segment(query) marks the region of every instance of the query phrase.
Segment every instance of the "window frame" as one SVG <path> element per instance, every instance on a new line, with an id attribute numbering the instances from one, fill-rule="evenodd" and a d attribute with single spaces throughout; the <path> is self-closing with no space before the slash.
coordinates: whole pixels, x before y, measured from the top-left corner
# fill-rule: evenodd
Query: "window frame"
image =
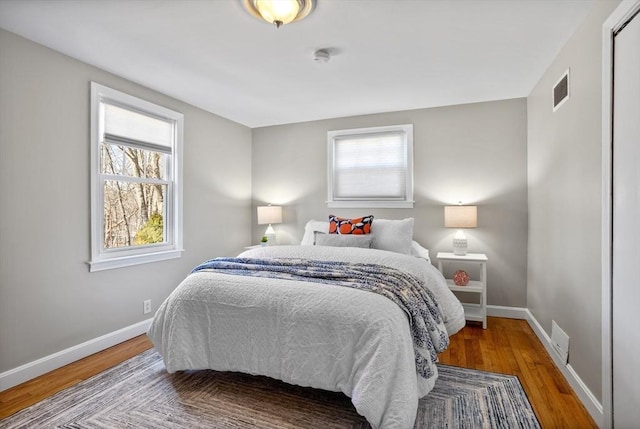
<path id="1" fill-rule="evenodd" d="M 91 81 L 91 139 L 91 165 L 90 169 L 91 197 L 91 258 L 88 262 L 90 272 L 117 268 L 177 258 L 181 257 L 183 250 L 182 202 L 182 156 L 184 121 L 183 114 Z M 162 243 L 106 249 L 104 247 L 104 193 L 103 184 L 105 180 L 114 180 L 156 184 L 159 180 L 146 178 L 131 179 L 126 176 L 113 175 L 101 172 L 101 143 L 111 141 L 105 135 L 101 105 L 103 101 L 151 117 L 173 123 L 173 132 L 170 153 L 166 152 L 170 158 L 167 164 L 167 179 L 162 181 L 167 187 L 164 203 L 165 215 L 163 219 L 166 241 Z M 152 144 L 144 150 L 154 150 Z"/>
<path id="2" fill-rule="evenodd" d="M 414 178 L 413 124 L 396 125 L 362 128 L 328 131 L 327 138 L 328 155 L 327 162 L 328 196 L 327 204 L 329 208 L 414 208 Z M 405 185 L 404 198 L 400 199 L 390 198 L 360 198 L 348 199 L 336 198 L 334 194 L 335 170 L 335 157 L 336 141 L 345 138 L 380 134 L 389 134 L 398 133 L 402 134 L 405 153 L 405 163 L 404 167 L 405 177 Z"/>

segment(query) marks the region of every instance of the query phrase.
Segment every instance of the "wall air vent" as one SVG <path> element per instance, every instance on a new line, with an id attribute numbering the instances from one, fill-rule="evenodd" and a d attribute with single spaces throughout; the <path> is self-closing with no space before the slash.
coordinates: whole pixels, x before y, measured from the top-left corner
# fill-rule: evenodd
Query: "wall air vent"
<path id="1" fill-rule="evenodd" d="M 552 91 L 553 107 L 553 112 L 559 109 L 569 98 L 570 93 L 569 88 L 569 68 L 566 71 L 554 86 Z"/>

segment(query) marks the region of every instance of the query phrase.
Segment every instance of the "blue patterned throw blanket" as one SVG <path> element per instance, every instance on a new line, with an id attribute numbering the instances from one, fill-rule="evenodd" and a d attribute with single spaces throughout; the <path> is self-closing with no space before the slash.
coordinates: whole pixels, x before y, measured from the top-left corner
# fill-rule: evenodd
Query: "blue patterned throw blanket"
<path id="1" fill-rule="evenodd" d="M 424 281 L 412 275 L 394 268 L 376 264 L 353 263 L 289 258 L 264 259 L 250 258 L 216 258 L 201 264 L 193 269 L 192 273 L 205 270 L 224 274 L 306 281 L 348 287 L 377 293 L 391 300 L 408 314 L 413 341 L 416 367 L 419 375 L 427 379 L 434 376 L 429 361 L 436 363 L 437 355 L 448 347 L 449 340 L 435 296 L 426 286 Z"/>

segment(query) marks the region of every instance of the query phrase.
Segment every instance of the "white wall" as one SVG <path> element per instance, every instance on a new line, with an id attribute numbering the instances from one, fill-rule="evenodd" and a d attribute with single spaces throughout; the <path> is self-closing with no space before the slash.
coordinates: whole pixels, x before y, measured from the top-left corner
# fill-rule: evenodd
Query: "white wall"
<path id="1" fill-rule="evenodd" d="M 299 243 L 305 222 L 310 219 L 326 219 L 329 213 L 346 216 L 372 214 L 380 218 L 400 219 L 415 217 L 415 238 L 430 250 L 433 260 L 438 251 L 451 251 L 454 231 L 443 228 L 443 205 L 461 201 L 478 205 L 479 228 L 467 231 L 470 252 L 482 252 L 488 255 L 488 304 L 522 307 L 526 306 L 527 192 L 526 177 L 526 99 L 510 100 L 352 117 L 253 129 L 253 170 L 252 184 L 254 205 L 271 203 L 284 205 L 284 223 L 276 226 L 279 243 Z M 327 131 L 332 130 L 400 124 L 414 123 L 415 209 L 327 209 L 327 195 Z M 257 243 L 265 227 L 256 225 L 254 212 L 253 242 Z"/>
<path id="2" fill-rule="evenodd" d="M 570 337 L 570 350 L 569 363 L 597 399 L 602 402 L 601 361 L 601 173 L 601 107 L 602 25 L 619 1 L 597 1 L 593 6 L 585 20 L 561 51 L 527 99 L 528 115 L 528 143 L 529 237 L 527 306 L 549 335 L 551 331 L 551 320 L 555 320 Z M 568 67 L 571 71 L 570 80 L 571 98 L 553 114 L 551 106 L 551 88 Z"/>
<path id="3" fill-rule="evenodd" d="M 237 254 L 252 238 L 246 227 L 251 221 L 251 130 L 245 127 L 157 93 L 2 30 L 0 38 L 0 373 L 149 318 L 142 314 L 142 300 L 151 298 L 154 310 L 196 264 L 210 257 Z M 179 259 L 119 269 L 90 273 L 86 264 L 90 252 L 89 123 L 90 81 L 94 81 L 181 112 L 185 115 L 184 152 L 184 256 Z"/>

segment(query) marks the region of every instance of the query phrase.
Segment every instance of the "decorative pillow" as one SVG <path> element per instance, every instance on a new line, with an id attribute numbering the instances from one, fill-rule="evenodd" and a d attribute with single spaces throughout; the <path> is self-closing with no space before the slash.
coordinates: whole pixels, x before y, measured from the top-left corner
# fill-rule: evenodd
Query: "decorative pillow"
<path id="1" fill-rule="evenodd" d="M 315 233 L 315 245 L 320 246 L 343 247 L 371 248 L 373 238 L 370 234 L 366 235 L 358 234 L 328 234 L 317 231 Z"/>
<path id="2" fill-rule="evenodd" d="M 411 254 L 411 250 L 413 238 L 413 234 L 414 218 L 409 218 L 402 220 L 397 220 L 377 219 L 375 225 L 371 229 L 371 234 L 374 238 L 372 248 L 406 254 Z"/>
<path id="3" fill-rule="evenodd" d="M 329 234 L 354 234 L 359 235 L 371 233 L 371 228 L 374 216 L 372 215 L 351 219 L 343 218 L 333 215 L 329 215 Z"/>
<path id="4" fill-rule="evenodd" d="M 309 220 L 305 226 L 304 235 L 300 244 L 303 245 L 314 245 L 314 233 L 317 231 L 325 233 L 329 233 L 329 222 L 325 221 Z"/>

